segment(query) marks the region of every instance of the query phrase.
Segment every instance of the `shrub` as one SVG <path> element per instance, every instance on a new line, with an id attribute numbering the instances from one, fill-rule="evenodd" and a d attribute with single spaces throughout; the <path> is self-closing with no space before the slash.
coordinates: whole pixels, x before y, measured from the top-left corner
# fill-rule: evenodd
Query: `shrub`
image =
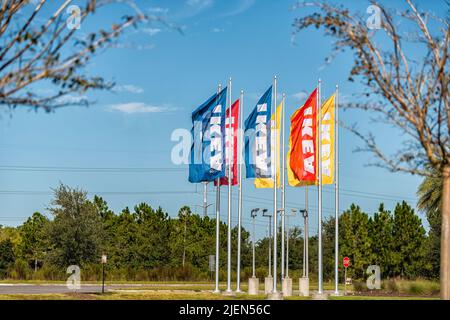
<path id="1" fill-rule="evenodd" d="M 355 292 L 360 292 L 367 291 L 366 283 L 358 281 L 354 281 L 353 284 L 353 288 Z"/>

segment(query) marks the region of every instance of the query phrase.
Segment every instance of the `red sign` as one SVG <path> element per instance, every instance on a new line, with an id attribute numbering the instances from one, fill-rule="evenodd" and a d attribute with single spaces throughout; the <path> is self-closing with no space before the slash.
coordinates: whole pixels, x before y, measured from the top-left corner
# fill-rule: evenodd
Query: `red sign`
<path id="1" fill-rule="evenodd" d="M 350 261 L 349 257 L 344 257 L 343 262 L 344 267 L 347 268 L 348 268 L 349 264 L 350 266 Z"/>

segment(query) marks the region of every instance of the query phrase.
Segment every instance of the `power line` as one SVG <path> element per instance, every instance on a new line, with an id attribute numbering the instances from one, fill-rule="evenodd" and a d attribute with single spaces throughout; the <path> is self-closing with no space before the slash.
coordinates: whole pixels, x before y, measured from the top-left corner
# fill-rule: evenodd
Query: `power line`
<path id="1" fill-rule="evenodd" d="M 120 173 L 139 173 L 143 172 L 154 173 L 165 172 L 163 173 L 172 172 L 185 172 L 188 168 L 160 167 L 74 167 L 40 166 L 5 166 L 0 166 L 0 171 L 13 171 L 36 172 L 86 172 L 90 173 L 95 172 Z"/>

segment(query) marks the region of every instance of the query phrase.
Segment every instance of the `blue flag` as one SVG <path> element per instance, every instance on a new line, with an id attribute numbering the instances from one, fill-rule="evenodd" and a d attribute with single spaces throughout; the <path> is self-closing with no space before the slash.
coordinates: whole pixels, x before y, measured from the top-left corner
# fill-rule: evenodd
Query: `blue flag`
<path id="1" fill-rule="evenodd" d="M 271 156 L 270 122 L 272 97 L 272 85 L 269 88 L 260 99 L 250 115 L 245 122 L 245 154 L 246 176 L 248 178 L 271 178 L 270 162 Z"/>
<path id="2" fill-rule="evenodd" d="M 224 88 L 221 92 L 212 96 L 192 113 L 192 117 L 193 127 L 191 131 L 193 139 L 190 156 L 189 173 L 189 182 L 196 183 L 207 181 L 212 181 L 225 176 L 225 163 L 224 159 L 225 151 L 225 120 L 226 98 L 227 88 Z"/>

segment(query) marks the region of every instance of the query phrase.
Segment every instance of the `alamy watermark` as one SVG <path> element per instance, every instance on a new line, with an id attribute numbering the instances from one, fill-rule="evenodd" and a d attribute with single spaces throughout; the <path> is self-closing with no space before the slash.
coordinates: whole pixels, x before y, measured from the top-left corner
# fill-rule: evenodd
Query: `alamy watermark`
<path id="1" fill-rule="evenodd" d="M 77 30 L 81 29 L 81 10 L 79 6 L 75 5 L 72 5 L 67 8 L 66 12 L 69 16 L 66 20 L 66 25 L 69 30 L 72 30 L 76 29 Z"/>
<path id="2" fill-rule="evenodd" d="M 71 265 L 67 268 L 66 273 L 71 275 L 66 279 L 66 285 L 69 290 L 80 290 L 81 288 L 81 271 L 79 266 L 75 265 Z"/>

